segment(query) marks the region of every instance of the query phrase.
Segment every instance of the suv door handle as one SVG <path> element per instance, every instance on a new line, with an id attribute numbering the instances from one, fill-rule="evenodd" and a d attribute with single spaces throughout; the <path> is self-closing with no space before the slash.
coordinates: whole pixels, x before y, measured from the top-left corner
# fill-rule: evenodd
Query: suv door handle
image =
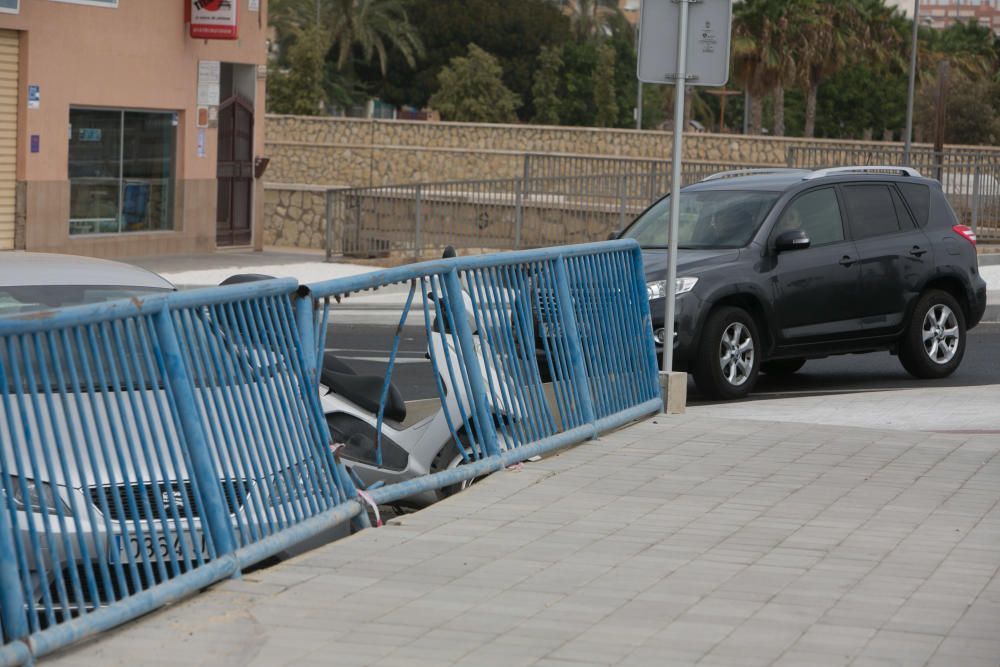
<path id="1" fill-rule="evenodd" d="M 928 251 L 918 246 L 913 246 L 910 251 L 910 255 L 917 257 L 924 255 Z"/>
<path id="2" fill-rule="evenodd" d="M 849 267 L 854 264 L 857 260 L 850 256 L 846 255 L 840 259 L 839 264 L 846 267 Z"/>

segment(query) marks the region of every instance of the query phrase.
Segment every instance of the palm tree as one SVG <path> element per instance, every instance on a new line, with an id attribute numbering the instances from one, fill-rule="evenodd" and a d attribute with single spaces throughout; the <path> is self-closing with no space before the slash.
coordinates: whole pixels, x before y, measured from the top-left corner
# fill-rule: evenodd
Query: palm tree
<path id="1" fill-rule="evenodd" d="M 329 33 L 336 56 L 336 68 L 343 72 L 356 48 L 366 63 L 377 58 L 381 73 L 386 74 L 390 50 L 398 51 L 412 68 L 423 54 L 424 49 L 418 33 L 409 20 L 402 0 L 272 0 L 270 20 L 282 36 L 315 23 L 322 25 Z"/>
<path id="2" fill-rule="evenodd" d="M 780 13 L 781 0 L 748 0 L 735 6 L 732 49 L 734 78 L 745 88 L 750 101 L 749 122 L 751 134 L 761 134 L 763 98 L 773 91 L 781 76 L 785 55 L 781 50 L 781 36 L 777 34 L 778 26 L 776 18 Z"/>
<path id="3" fill-rule="evenodd" d="M 549 0 L 570 16 L 574 31 L 579 39 L 585 39 L 605 36 L 611 32 L 611 22 L 613 17 L 622 15 L 617 0 Z"/>
<path id="4" fill-rule="evenodd" d="M 799 78 L 806 90 L 806 112 L 804 132 L 806 137 L 814 137 L 818 89 L 823 81 L 859 59 L 871 59 L 884 62 L 889 60 L 902 71 L 904 51 L 901 47 L 902 35 L 895 24 L 898 20 L 898 10 L 886 7 L 881 0 L 828 0 L 815 3 L 815 12 L 803 23 L 798 46 Z"/>

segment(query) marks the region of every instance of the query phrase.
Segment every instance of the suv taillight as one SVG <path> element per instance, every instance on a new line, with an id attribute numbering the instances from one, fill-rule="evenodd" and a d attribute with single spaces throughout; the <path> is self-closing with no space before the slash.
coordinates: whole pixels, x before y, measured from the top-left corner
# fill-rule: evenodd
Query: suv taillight
<path id="1" fill-rule="evenodd" d="M 974 246 L 976 246 L 977 240 L 975 232 L 967 225 L 953 225 L 953 231 L 960 235 L 968 241 Z"/>

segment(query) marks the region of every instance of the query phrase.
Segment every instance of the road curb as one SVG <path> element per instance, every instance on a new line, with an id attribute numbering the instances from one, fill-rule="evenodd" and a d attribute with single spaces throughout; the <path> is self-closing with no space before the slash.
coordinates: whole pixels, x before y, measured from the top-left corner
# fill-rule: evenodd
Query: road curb
<path id="1" fill-rule="evenodd" d="M 1000 305 L 987 305 L 984 315 L 981 322 L 992 323 L 1000 323 Z"/>

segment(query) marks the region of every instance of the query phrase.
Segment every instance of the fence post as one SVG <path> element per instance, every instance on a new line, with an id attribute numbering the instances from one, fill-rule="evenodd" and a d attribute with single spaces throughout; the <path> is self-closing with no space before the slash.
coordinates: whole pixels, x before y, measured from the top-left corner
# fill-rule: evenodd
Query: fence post
<path id="1" fill-rule="evenodd" d="M 974 167 L 972 213 L 971 225 L 973 233 L 975 234 L 977 230 L 980 201 L 980 166 L 977 162 Z"/>
<path id="2" fill-rule="evenodd" d="M 516 200 L 515 221 L 515 230 L 514 249 L 518 251 L 521 247 L 521 238 L 523 225 L 524 211 L 524 192 L 526 183 L 524 179 L 515 181 L 515 196 Z"/>
<path id="3" fill-rule="evenodd" d="M 30 633 L 26 613 L 26 606 L 14 548 L 14 535 L 5 490 L 0 486 L 0 496 L 4 501 L 0 506 L 0 623 L 3 627 L 3 632 L 0 636 L 0 647 L 5 641 L 13 641 L 25 638 Z"/>
<path id="4" fill-rule="evenodd" d="M 236 547 L 228 509 L 222 495 L 219 473 L 215 471 L 208 448 L 207 437 L 196 406 L 192 379 L 189 374 L 179 345 L 169 307 L 165 305 L 154 317 L 155 327 L 171 392 L 178 410 L 180 426 L 192 465 L 191 473 L 197 483 L 203 505 L 204 514 L 203 519 L 208 528 L 218 556 L 233 553 Z"/>
<path id="5" fill-rule="evenodd" d="M 325 192 L 325 222 L 326 226 L 325 231 L 325 262 L 331 262 L 333 254 L 333 246 L 334 192 L 328 188 Z"/>
<path id="6" fill-rule="evenodd" d="M 487 392 L 478 360 L 479 354 L 476 349 L 466 311 L 465 301 L 461 284 L 456 269 L 452 269 L 443 275 L 447 294 L 448 306 L 451 310 L 452 319 L 462 352 L 462 356 L 472 393 L 471 400 L 481 436 L 485 440 L 482 444 L 488 456 L 499 455 L 496 426 L 491 413 L 486 403 Z"/>
<path id="7" fill-rule="evenodd" d="M 421 235 L 422 213 L 422 188 L 421 184 L 417 184 L 415 190 L 415 223 L 414 246 L 414 257 L 419 259 L 421 252 Z"/>
<path id="8" fill-rule="evenodd" d="M 319 377 L 317 366 L 318 361 L 321 356 L 317 354 L 318 346 L 316 339 L 316 324 L 312 297 L 303 286 L 295 297 L 295 307 L 296 323 L 302 348 L 304 370 L 308 377 L 312 387 L 318 387 Z M 320 335 L 325 337 L 325 332 L 320 332 Z M 322 344 L 325 348 L 325 340 Z"/>
<path id="9" fill-rule="evenodd" d="M 619 175 L 618 184 L 619 206 L 619 221 L 618 230 L 624 230 L 626 222 L 626 174 L 623 173 Z"/>
<path id="10" fill-rule="evenodd" d="M 569 284 L 565 261 L 561 255 L 555 258 L 555 280 L 558 298 L 557 305 L 566 335 L 573 384 L 576 390 L 577 398 L 584 420 L 594 426 L 594 431 L 592 437 L 597 437 L 596 418 L 586 370 L 586 365 L 575 315 L 572 305 L 572 295 L 569 289 Z"/>

